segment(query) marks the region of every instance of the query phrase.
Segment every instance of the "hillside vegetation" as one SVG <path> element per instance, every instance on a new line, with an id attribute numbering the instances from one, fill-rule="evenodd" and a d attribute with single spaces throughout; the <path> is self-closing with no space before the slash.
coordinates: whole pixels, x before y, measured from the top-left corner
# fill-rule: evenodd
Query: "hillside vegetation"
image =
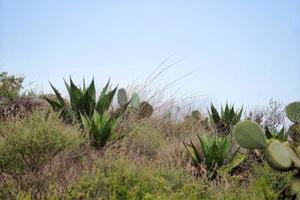
<path id="1" fill-rule="evenodd" d="M 199 199 L 252 199 L 300 199 L 300 147 L 300 102 L 294 102 L 283 108 L 273 99 L 265 110 L 247 110 L 226 103 L 218 110 L 212 103 L 206 113 L 196 109 L 185 112 L 173 108 L 180 105 L 167 106 L 168 102 L 160 103 L 166 107 L 157 106 L 155 100 L 144 97 L 142 90 L 131 90 L 112 86 L 109 81 L 101 88 L 96 88 L 94 80 L 89 83 L 76 84 L 71 80 L 64 82 L 68 93 L 67 99 L 56 88 L 54 83 L 50 84 L 54 94 L 37 94 L 33 92 L 21 92 L 24 78 L 1 72 L 0 77 L 0 199 L 76 199 L 114 199 L 118 200 L 133 199 L 160 199 L 164 200 Z M 286 117 L 291 123 L 291 127 L 283 127 Z"/>

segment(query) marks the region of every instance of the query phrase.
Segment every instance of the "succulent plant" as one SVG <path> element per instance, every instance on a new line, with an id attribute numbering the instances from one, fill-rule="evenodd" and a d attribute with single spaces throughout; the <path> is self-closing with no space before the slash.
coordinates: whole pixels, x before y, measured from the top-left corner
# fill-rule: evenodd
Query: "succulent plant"
<path id="1" fill-rule="evenodd" d="M 128 98 L 125 88 L 124 90 L 123 88 L 118 90 L 118 101 L 121 109 L 125 104 L 127 109 L 127 104 L 129 107 L 129 111 L 134 113 L 136 114 L 138 119 L 140 119 L 147 118 L 151 116 L 153 112 L 153 107 L 147 102 L 146 101 L 140 102 L 140 98 L 138 94 L 135 92 L 133 93 L 131 98 L 129 102 L 128 99 Z"/>
<path id="2" fill-rule="evenodd" d="M 290 134 L 286 133 L 285 132 L 284 127 L 279 131 L 272 129 L 270 129 L 266 126 L 265 134 L 268 140 L 269 139 L 276 139 L 282 142 L 287 141 L 288 139 L 288 135 Z"/>
<path id="3" fill-rule="evenodd" d="M 210 111 L 208 111 L 209 117 L 211 122 L 215 128 L 218 135 L 222 136 L 226 136 L 231 132 L 234 125 L 240 121 L 243 110 L 243 108 L 242 107 L 239 111 L 235 110 L 234 106 L 229 106 L 226 102 L 225 108 L 221 107 L 221 112 L 220 114 L 214 106 L 215 105 L 211 104 Z"/>
<path id="4" fill-rule="evenodd" d="M 288 131 L 288 134 L 291 138 L 294 143 L 294 144 L 298 146 L 300 143 L 300 102 L 294 102 L 289 104 L 288 104 L 285 109 L 286 114 L 289 120 L 293 122 L 294 124 L 291 126 L 290 127 Z"/>
<path id="5" fill-rule="evenodd" d="M 56 96 L 57 101 L 50 99 L 46 96 L 44 97 L 54 110 L 60 112 L 60 116 L 67 122 L 72 122 L 75 120 L 81 120 L 81 113 L 91 118 L 93 115 L 95 110 L 101 115 L 108 110 L 111 105 L 117 89 L 117 87 L 112 90 L 108 92 L 109 80 L 103 89 L 97 101 L 96 95 L 96 91 L 95 86 L 93 79 L 87 89 L 85 86 L 85 81 L 83 84 L 83 88 L 80 88 L 75 85 L 70 77 L 70 85 L 65 80 L 65 84 L 69 94 L 69 99 L 70 103 L 67 103 L 65 99 L 63 99 L 61 95 L 57 89 L 50 83 L 51 86 Z M 120 116 L 117 114 L 116 118 Z"/>
<path id="6" fill-rule="evenodd" d="M 137 112 L 138 112 L 137 116 L 139 119 L 148 118 L 152 115 L 154 110 L 152 106 L 147 102 L 143 101 L 145 102 L 141 102 Z"/>
<path id="7" fill-rule="evenodd" d="M 140 99 L 139 95 L 135 92 L 132 94 L 130 106 L 135 109 L 138 109 L 141 103 L 140 104 Z"/>
<path id="8" fill-rule="evenodd" d="M 230 146 L 228 139 L 226 138 L 217 137 L 211 138 L 206 135 L 201 136 L 203 137 L 198 136 L 199 143 L 201 144 L 201 149 L 197 148 L 197 147 L 191 140 L 189 144 L 184 144 L 190 155 L 195 165 L 198 165 L 204 162 L 206 167 L 206 169 L 211 171 L 222 166 L 229 152 Z"/>
<path id="9" fill-rule="evenodd" d="M 286 112 L 286 114 L 290 121 L 294 122 L 295 123 L 300 123 L 300 102 L 294 102 L 292 103 L 291 103 L 287 105 L 285 110 Z"/>
<path id="10" fill-rule="evenodd" d="M 81 119 L 84 129 L 87 131 L 89 140 L 90 140 L 92 146 L 97 149 L 104 147 L 109 140 L 110 139 L 114 137 L 115 129 L 118 121 L 119 120 L 114 118 L 106 111 L 101 115 L 95 110 L 91 118 L 85 115 L 81 114 Z"/>
<path id="11" fill-rule="evenodd" d="M 300 199 L 300 184 L 298 183 L 299 179 L 300 171 L 300 159 L 296 149 L 293 145 L 286 141 L 283 142 L 278 139 L 273 138 L 267 139 L 261 127 L 256 123 L 249 120 L 244 121 L 240 122 L 234 127 L 233 132 L 235 138 L 239 145 L 247 149 L 260 149 L 264 150 L 265 154 L 265 158 L 267 162 L 273 169 L 284 172 L 287 171 L 297 171 L 293 178 L 290 185 L 280 194 L 282 195 L 288 191 L 288 195 L 291 197 L 297 195 Z"/>
<path id="12" fill-rule="evenodd" d="M 120 106 L 123 106 L 127 104 L 128 102 L 128 100 L 126 92 L 124 88 L 122 88 L 118 90 L 118 95 L 117 93 L 118 98 L 118 102 Z"/>

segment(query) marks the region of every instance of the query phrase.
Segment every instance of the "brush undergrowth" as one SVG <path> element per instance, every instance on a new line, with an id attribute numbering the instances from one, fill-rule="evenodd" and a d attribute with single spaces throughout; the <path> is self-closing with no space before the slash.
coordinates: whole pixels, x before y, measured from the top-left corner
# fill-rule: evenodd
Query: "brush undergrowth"
<path id="1" fill-rule="evenodd" d="M 278 194 L 285 186 L 289 182 L 291 174 L 285 174 L 275 171 L 264 163 L 262 154 L 245 151 L 240 151 L 238 157 L 242 155 L 247 157 L 246 161 L 234 167 L 234 172 L 228 173 L 226 166 L 219 169 L 213 178 L 206 173 L 207 169 L 199 169 L 200 165 L 193 165 L 191 158 L 184 144 L 191 141 L 196 141 L 198 136 L 202 138 L 204 133 L 210 137 L 215 135 L 214 127 L 209 124 L 208 117 L 201 114 L 194 119 L 172 120 L 172 113 L 165 115 L 156 115 L 146 118 L 138 118 L 132 115 L 121 117 L 114 130 L 119 137 L 106 143 L 99 148 L 94 148 L 86 131 L 81 122 L 67 123 L 59 117 L 59 113 L 48 110 L 30 112 L 26 117 L 0 121 L 0 199 L 51 199 L 55 200 L 68 199 L 114 199 L 118 200 L 145 199 L 179 200 L 184 199 L 206 199 L 210 200 L 221 199 L 276 199 Z M 199 151 L 201 158 L 205 163 L 205 156 Z M 195 143 L 195 148 L 199 149 L 201 144 Z M 225 138 L 231 134 L 226 131 Z M 111 105 L 106 110 L 111 112 Z M 231 147 L 236 148 L 233 142 Z"/>

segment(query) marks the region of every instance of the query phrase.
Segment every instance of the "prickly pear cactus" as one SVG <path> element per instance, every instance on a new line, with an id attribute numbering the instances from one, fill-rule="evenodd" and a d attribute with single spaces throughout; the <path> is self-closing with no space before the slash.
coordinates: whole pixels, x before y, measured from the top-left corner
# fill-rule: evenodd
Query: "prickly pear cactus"
<path id="1" fill-rule="evenodd" d="M 267 143 L 267 141 L 262 129 L 258 124 L 253 122 L 249 120 L 246 120 L 242 122 L 237 124 L 233 130 L 233 133 L 236 139 L 240 146 L 241 146 L 248 149 L 262 149 L 266 147 Z"/>
<path id="2" fill-rule="evenodd" d="M 289 118 L 289 120 L 295 123 L 300 123 L 300 102 L 293 102 L 286 106 L 286 109 L 285 109 L 287 117 Z"/>
<path id="3" fill-rule="evenodd" d="M 118 98 L 118 102 L 120 106 L 123 106 L 127 104 L 128 102 L 128 100 L 126 92 L 124 88 L 122 88 L 118 90 L 118 95 L 117 93 Z"/>
<path id="4" fill-rule="evenodd" d="M 294 144 L 294 145 L 298 146 L 300 143 L 300 102 L 295 102 L 288 104 L 285 109 L 286 114 L 289 120 L 295 123 L 289 128 L 288 133 L 288 134 L 292 140 Z"/>
<path id="5" fill-rule="evenodd" d="M 295 145 L 298 145 L 300 142 L 300 123 L 295 123 L 297 124 L 294 124 L 290 127 L 288 131 L 288 135 L 289 135 Z"/>
<path id="6" fill-rule="evenodd" d="M 153 113 L 154 109 L 153 108 L 149 103 L 144 101 L 145 102 L 141 102 L 138 113 L 138 118 L 141 119 L 150 117 Z"/>
<path id="7" fill-rule="evenodd" d="M 249 120 L 245 120 L 237 124 L 233 130 L 234 136 L 239 145 L 247 149 L 260 149 L 264 150 L 265 154 L 265 158 L 267 162 L 273 169 L 284 172 L 292 170 L 296 172 L 291 181 L 289 186 L 285 190 L 280 193 L 279 198 L 281 200 L 282 196 L 287 197 L 290 199 L 297 197 L 297 199 L 300 199 L 300 160 L 299 153 L 293 145 L 287 142 L 282 142 L 276 139 L 266 139 L 266 138 L 262 130 L 258 124 Z"/>
<path id="8" fill-rule="evenodd" d="M 141 103 L 140 104 L 140 99 L 138 94 L 135 92 L 132 94 L 131 100 L 131 104 L 130 102 L 131 107 L 135 108 L 133 109 L 138 109 Z"/>

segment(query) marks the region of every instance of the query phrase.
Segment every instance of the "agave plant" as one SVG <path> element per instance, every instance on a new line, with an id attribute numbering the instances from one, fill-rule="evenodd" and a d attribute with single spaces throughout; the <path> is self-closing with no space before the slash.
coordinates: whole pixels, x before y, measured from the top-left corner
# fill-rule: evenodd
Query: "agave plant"
<path id="1" fill-rule="evenodd" d="M 235 127 L 233 131 L 234 136 L 239 145 L 247 149 L 253 150 L 254 149 L 260 149 L 264 151 L 266 161 L 272 168 L 278 171 L 284 172 L 291 171 L 296 172 L 290 182 L 290 185 L 280 192 L 279 199 L 300 199 L 300 162 L 299 147 L 298 149 L 293 145 L 286 141 L 283 142 L 278 139 L 273 137 L 268 139 L 264 133 L 261 127 L 256 123 L 249 120 L 244 120 L 246 121 L 239 122 Z"/>
<path id="2" fill-rule="evenodd" d="M 106 111 L 101 114 L 101 115 L 95 110 L 91 118 L 89 116 L 81 114 L 81 119 L 83 126 L 87 132 L 88 133 L 88 137 L 90 141 L 92 146 L 97 149 L 104 147 L 109 140 L 113 138 L 114 138 L 115 133 L 115 129 L 118 122 L 118 119 L 111 117 L 109 113 Z"/>
<path id="3" fill-rule="evenodd" d="M 91 118 L 95 110 L 101 115 L 108 110 L 112 103 L 115 94 L 117 89 L 117 87 L 112 90 L 108 92 L 109 80 L 103 89 L 97 101 L 96 95 L 96 91 L 95 89 L 94 78 L 87 88 L 85 86 L 85 80 L 83 83 L 83 88 L 80 88 L 75 85 L 70 77 L 70 85 L 65 80 L 65 84 L 68 91 L 70 103 L 67 103 L 62 97 L 58 90 L 50 83 L 51 86 L 55 94 L 58 101 L 52 100 L 45 96 L 44 97 L 54 110 L 60 112 L 60 116 L 67 122 L 72 122 L 75 120 L 80 120 L 81 113 Z"/>
<path id="4" fill-rule="evenodd" d="M 239 111 L 238 111 L 234 109 L 234 106 L 229 106 L 226 102 L 225 109 L 222 106 L 221 108 L 221 112 L 220 114 L 214 106 L 215 105 L 211 104 L 210 111 L 208 111 L 209 117 L 211 122 L 216 130 L 217 134 L 221 136 L 227 136 L 231 131 L 234 125 L 240 121 L 243 109 L 242 107 Z"/>
<path id="5" fill-rule="evenodd" d="M 288 135 L 289 134 L 285 133 L 284 126 L 279 132 L 273 129 L 270 129 L 266 126 L 265 134 L 267 139 L 276 139 L 282 142 L 287 141 L 288 139 Z"/>
<path id="6" fill-rule="evenodd" d="M 230 144 L 227 138 L 216 137 L 212 138 L 211 138 L 206 135 L 201 136 L 203 137 L 198 136 L 198 139 L 200 144 L 200 148 L 199 148 L 191 141 L 190 140 L 190 144 L 184 144 L 190 155 L 192 159 L 194 165 L 198 166 L 200 164 L 204 163 L 207 170 L 212 171 L 220 167 L 224 164 L 225 160 L 229 153 L 230 148 Z"/>

